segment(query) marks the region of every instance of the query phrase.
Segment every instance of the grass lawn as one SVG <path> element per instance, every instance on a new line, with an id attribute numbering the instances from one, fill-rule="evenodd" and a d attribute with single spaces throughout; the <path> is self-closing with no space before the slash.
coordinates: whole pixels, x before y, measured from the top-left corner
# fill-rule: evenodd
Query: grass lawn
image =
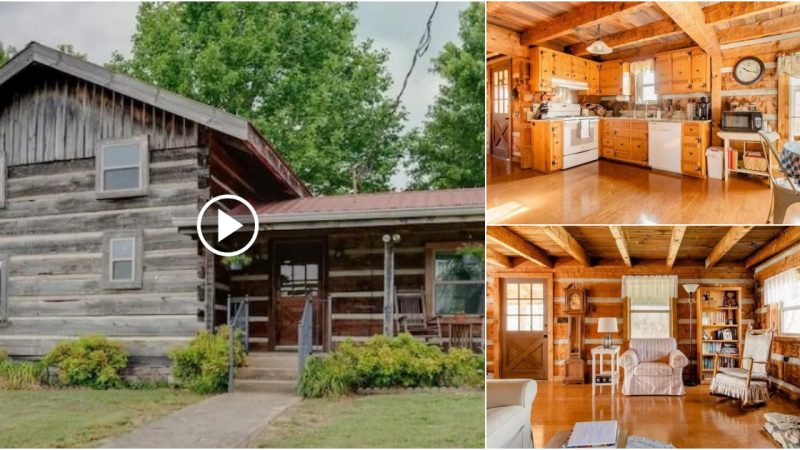
<path id="1" fill-rule="evenodd" d="M 256 447 L 310 448 L 382 447 L 428 448 L 457 447 L 484 448 L 484 394 L 477 393 L 431 393 L 350 397 L 335 399 L 308 399 L 291 408 L 272 422 L 254 443 Z"/>
<path id="2" fill-rule="evenodd" d="M 8 391 L 0 391 L 0 448 L 15 447 L 84 447 L 101 445 L 101 440 L 123 434 L 142 424 L 204 398 L 186 391 L 166 389 L 138 390 L 118 390 L 98 391 L 77 389 L 73 390 Z"/>

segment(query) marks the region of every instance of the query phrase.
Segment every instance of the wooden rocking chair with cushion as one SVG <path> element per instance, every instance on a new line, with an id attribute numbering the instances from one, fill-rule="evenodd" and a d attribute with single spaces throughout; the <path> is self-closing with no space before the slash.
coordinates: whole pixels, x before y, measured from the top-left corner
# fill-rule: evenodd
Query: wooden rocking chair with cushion
<path id="1" fill-rule="evenodd" d="M 768 401 L 770 393 L 770 383 L 768 373 L 768 366 L 771 354 L 771 349 L 774 333 L 774 329 L 760 330 L 748 329 L 745 336 L 743 352 L 741 356 L 716 353 L 714 357 L 714 372 L 710 387 L 710 394 L 735 398 L 740 400 L 742 407 L 758 404 L 763 404 Z M 720 357 L 740 359 L 739 367 L 719 367 L 719 361 Z"/>
<path id="2" fill-rule="evenodd" d="M 405 332 L 417 336 L 423 336 L 426 342 L 434 338 L 442 339 L 440 328 L 436 322 L 432 323 L 428 322 L 425 306 L 424 292 L 420 290 L 415 290 L 401 291 L 399 290 L 395 292 L 395 325 L 397 332 Z"/>
<path id="3" fill-rule="evenodd" d="M 800 203 L 800 190 L 790 177 L 786 176 L 786 169 L 780 161 L 779 155 L 775 148 L 773 140 L 765 133 L 760 131 L 759 134 L 768 164 L 767 169 L 771 187 L 772 197 L 770 213 L 768 217 L 772 218 L 771 224 L 780 224 L 784 223 L 787 210 L 793 203 Z M 783 176 L 776 176 L 772 161 L 774 159 L 778 165 L 778 170 Z"/>

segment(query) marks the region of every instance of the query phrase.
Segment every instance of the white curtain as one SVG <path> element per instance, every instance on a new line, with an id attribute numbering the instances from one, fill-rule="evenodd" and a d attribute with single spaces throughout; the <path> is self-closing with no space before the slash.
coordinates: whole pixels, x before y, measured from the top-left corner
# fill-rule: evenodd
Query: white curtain
<path id="1" fill-rule="evenodd" d="M 622 297 L 628 297 L 638 305 L 663 305 L 671 299 L 678 297 L 678 276 L 672 275 L 668 276 L 622 276 Z"/>
<path id="2" fill-rule="evenodd" d="M 646 60 L 631 62 L 630 67 L 630 71 L 633 75 L 637 75 L 639 72 L 643 72 L 647 71 L 654 70 L 654 59 L 648 59 Z"/>
<path id="3" fill-rule="evenodd" d="M 794 77 L 800 77 L 800 52 L 791 54 L 778 55 L 777 60 L 777 72 L 780 73 L 784 72 Z"/>
<path id="4" fill-rule="evenodd" d="M 788 307 L 800 305 L 800 283 L 798 283 L 797 268 L 793 268 L 767 278 L 764 283 L 764 300 L 765 304 L 781 304 Z"/>

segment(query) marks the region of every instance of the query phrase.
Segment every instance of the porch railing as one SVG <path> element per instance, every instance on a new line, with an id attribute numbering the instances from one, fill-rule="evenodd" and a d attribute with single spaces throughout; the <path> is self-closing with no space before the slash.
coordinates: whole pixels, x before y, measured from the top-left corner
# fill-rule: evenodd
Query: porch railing
<path id="1" fill-rule="evenodd" d="M 229 331 L 228 354 L 228 392 L 234 392 L 235 356 L 235 348 L 234 343 L 239 331 L 242 331 L 242 338 L 245 351 L 249 351 L 249 296 L 247 295 L 239 302 L 233 302 L 229 293 L 227 300 L 227 314 Z M 233 305 L 239 303 L 234 314 L 233 310 Z"/>
<path id="2" fill-rule="evenodd" d="M 315 320 L 322 321 L 318 326 L 322 333 L 320 337 L 323 352 L 330 350 L 332 338 L 331 298 L 330 296 L 325 300 L 318 298 L 316 292 L 307 293 L 302 316 L 298 329 L 298 373 L 302 374 L 306 362 L 309 356 L 314 353 L 315 345 Z M 317 305 L 321 305 L 321 310 L 318 319 L 314 311 Z"/>

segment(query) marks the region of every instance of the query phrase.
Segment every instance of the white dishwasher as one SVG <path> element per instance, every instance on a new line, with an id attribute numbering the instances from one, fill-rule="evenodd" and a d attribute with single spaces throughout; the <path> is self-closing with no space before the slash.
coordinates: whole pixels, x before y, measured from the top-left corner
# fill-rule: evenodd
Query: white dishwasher
<path id="1" fill-rule="evenodd" d="M 681 173 L 681 122 L 666 122 L 650 121 L 648 129 L 649 137 L 648 141 L 649 157 L 649 163 L 652 168 L 677 173 Z"/>

